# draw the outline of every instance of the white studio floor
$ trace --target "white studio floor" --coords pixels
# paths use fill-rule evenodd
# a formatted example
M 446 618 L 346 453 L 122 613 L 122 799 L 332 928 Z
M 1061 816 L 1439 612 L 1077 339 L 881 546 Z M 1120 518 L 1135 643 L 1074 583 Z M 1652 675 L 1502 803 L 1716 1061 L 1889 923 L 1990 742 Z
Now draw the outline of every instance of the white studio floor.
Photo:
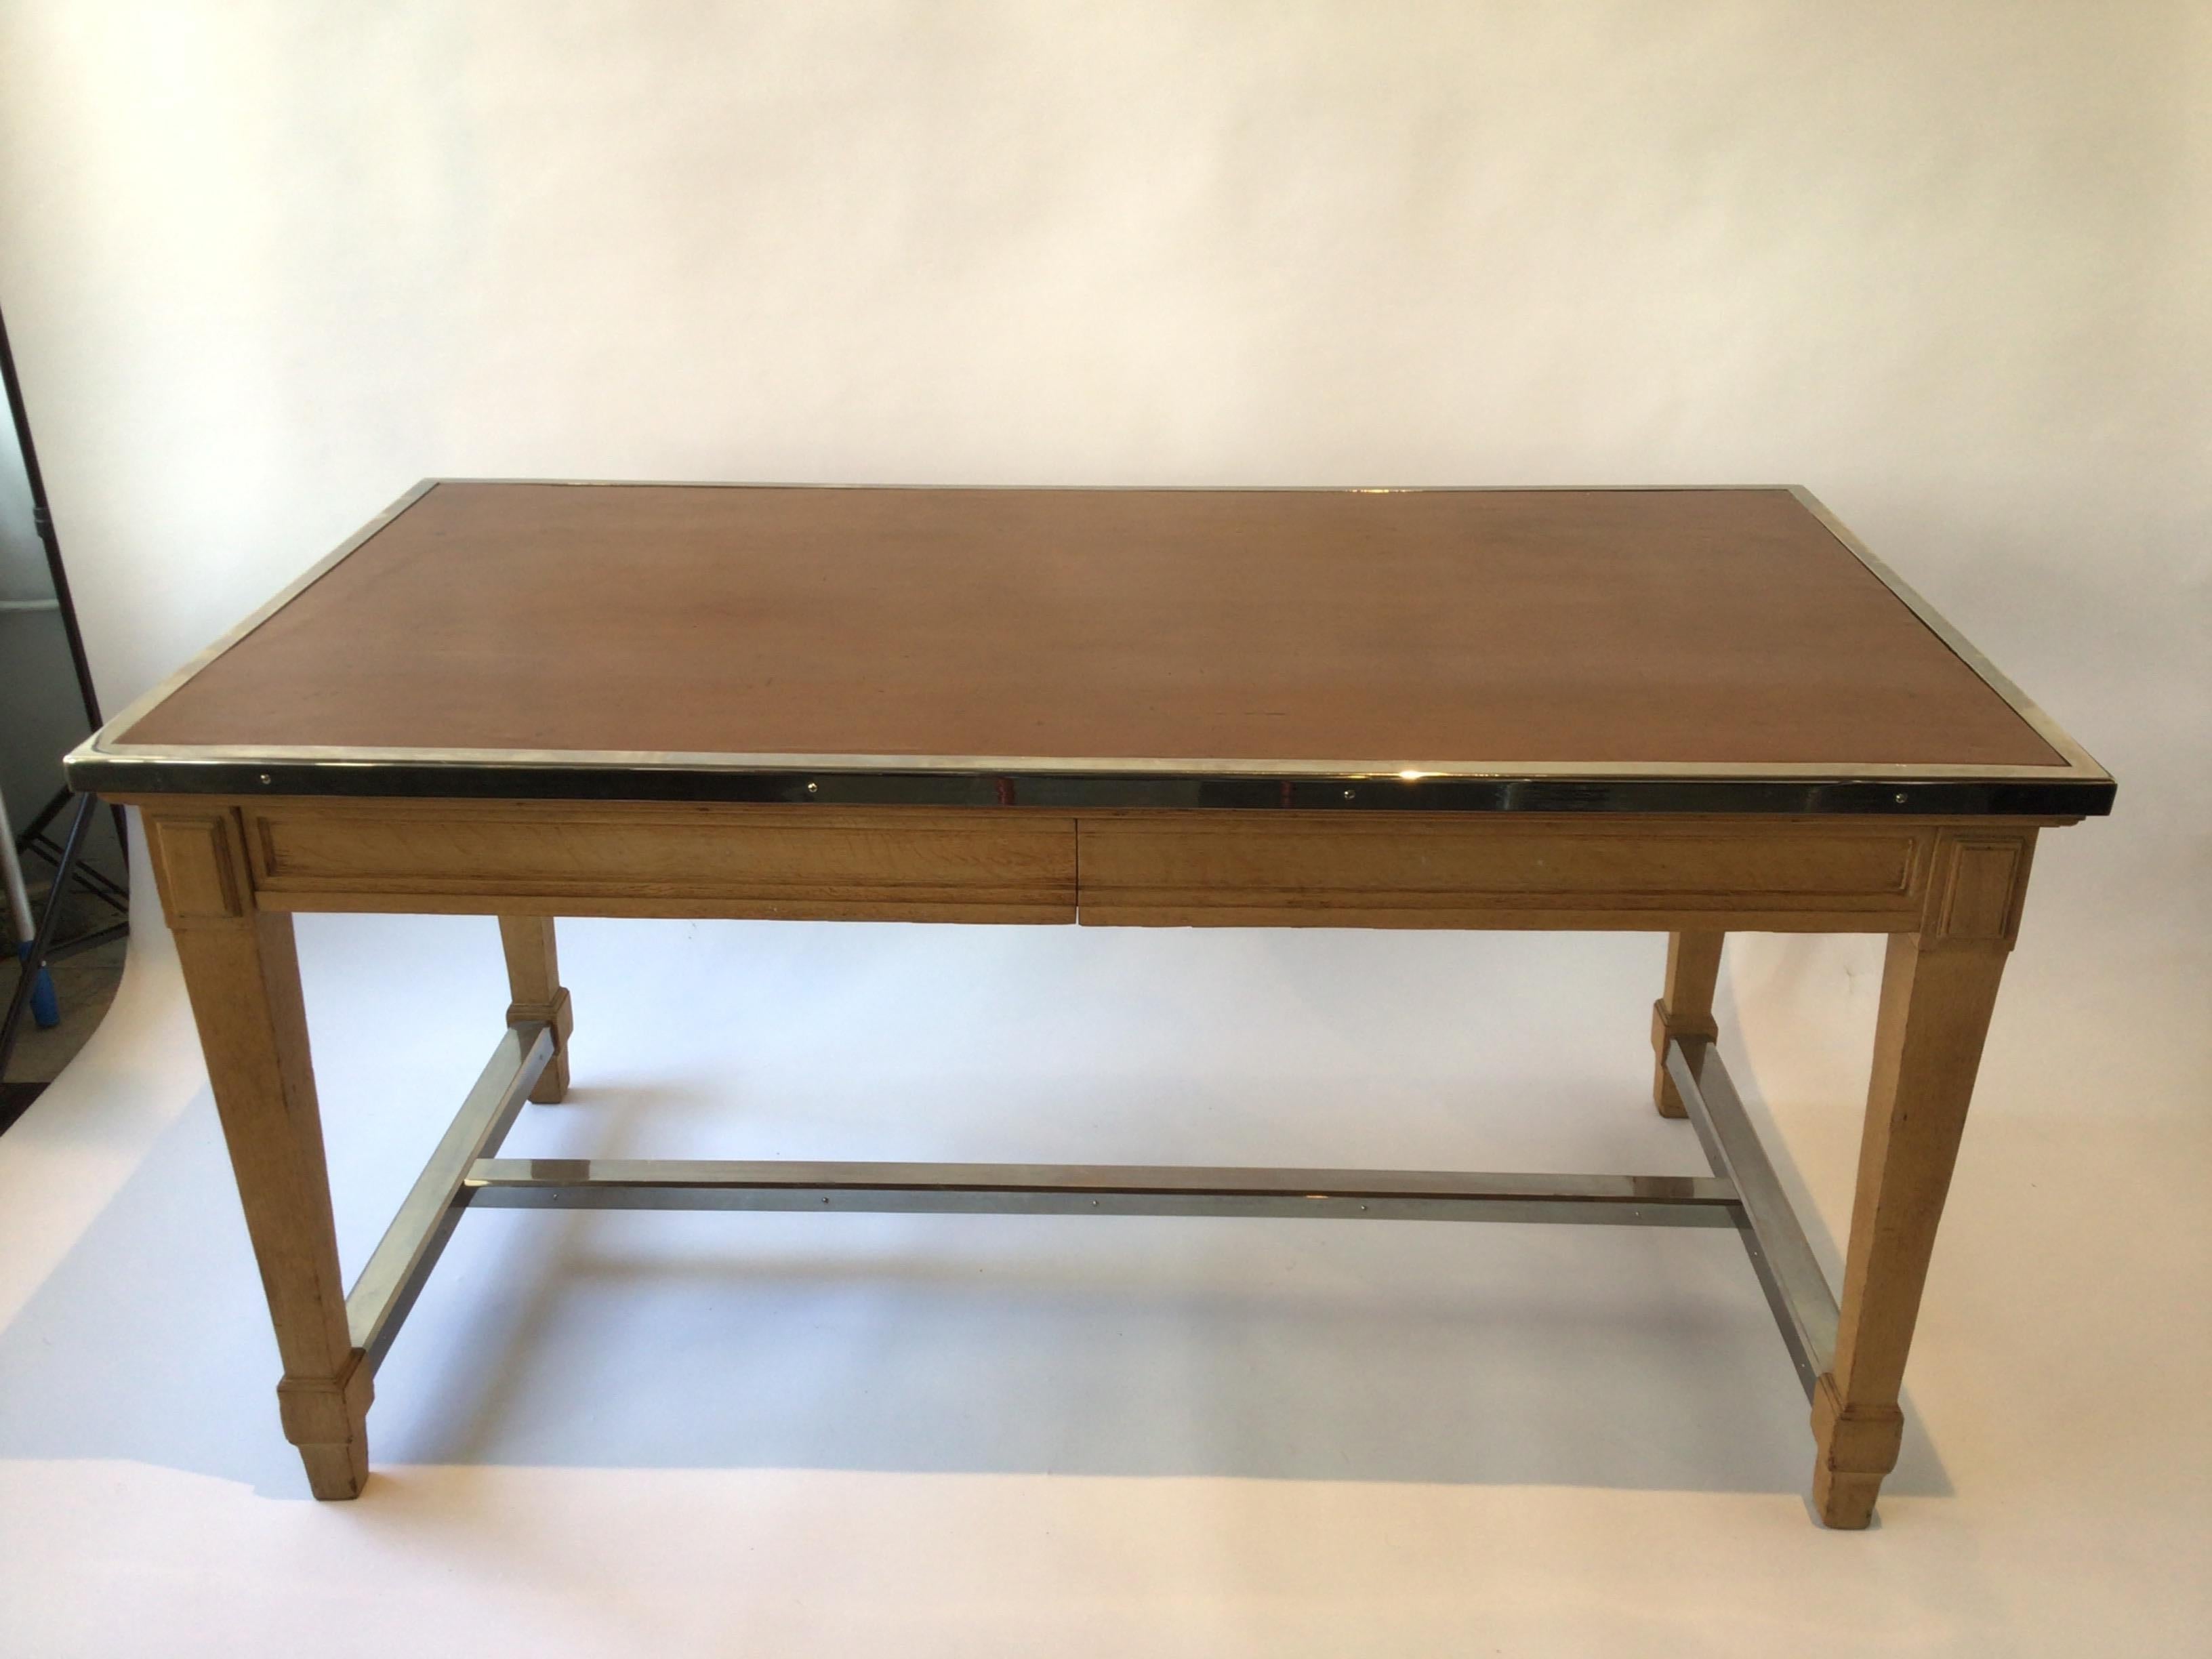
M 1871 1533 L 1824 1534 L 1808 1521 L 1807 1407 L 1734 1235 L 1661 1230 L 1130 1219 L 478 1213 L 464 1224 L 377 1382 L 371 1488 L 356 1504 L 313 1504 L 276 1422 L 272 1343 L 172 959 L 143 948 L 96 1042 L 0 1144 L 0 1654 L 15 1655 L 1223 1654 L 2196 1654 L 2212 1620 L 2206 1155 L 2199 982 L 2148 953 L 2096 962 L 2031 917 L 2000 1012 L 1910 1375 L 1906 1451 Z M 513 1152 L 1703 1170 L 1691 1130 L 1650 1110 L 1647 1027 L 1664 945 L 1648 937 L 1116 931 L 577 921 L 561 931 L 578 1017 L 571 1102 L 525 1111 Z M 343 1255 L 356 1268 L 496 1037 L 507 995 L 488 919 L 303 918 L 300 932 Z M 1875 941 L 1735 940 L 1723 987 L 1730 1062 L 1833 1273 L 1855 1158 L 1880 947 Z

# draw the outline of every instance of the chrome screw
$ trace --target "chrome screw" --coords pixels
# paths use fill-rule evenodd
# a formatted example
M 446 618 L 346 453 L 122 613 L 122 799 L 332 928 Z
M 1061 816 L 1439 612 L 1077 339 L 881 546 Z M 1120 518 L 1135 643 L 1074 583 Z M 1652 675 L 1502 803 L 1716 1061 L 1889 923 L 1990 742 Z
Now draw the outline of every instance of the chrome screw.
M 818 794 L 818 783 L 811 781 L 805 784 L 805 793 L 811 795 Z

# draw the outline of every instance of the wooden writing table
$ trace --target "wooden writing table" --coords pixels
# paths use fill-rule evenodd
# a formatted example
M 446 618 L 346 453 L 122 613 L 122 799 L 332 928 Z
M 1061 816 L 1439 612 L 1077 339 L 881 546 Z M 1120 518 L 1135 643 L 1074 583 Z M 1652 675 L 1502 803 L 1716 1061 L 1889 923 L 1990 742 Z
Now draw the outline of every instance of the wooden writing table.
M 262 613 L 69 757 L 74 787 L 141 806 L 283 1355 L 281 1417 L 319 1498 L 352 1498 L 365 1482 L 371 1377 L 463 1210 L 470 1206 L 939 1211 L 1614 1222 L 1738 1228 L 1813 1401 L 1815 1506 L 1832 1526 L 1863 1527 L 1900 1443 L 1899 1384 L 1937 1221 L 2039 829 L 2110 811 L 2112 780 L 1800 489 L 1324 491 L 835 489 L 438 482 L 421 485 Z M 1048 923 L 1635 929 L 1672 936 L 1653 1031 L 1658 1110 L 1693 1122 L 1711 1177 L 1154 1168 L 501 1159 L 498 1145 L 523 1103 L 562 1097 L 572 1024 L 550 920 L 559 915 Z M 505 1037 L 349 1295 L 341 1279 L 290 917 L 295 910 L 468 913 L 498 916 L 513 991 Z M 1858 1186 L 1839 1309 L 1717 1055 L 1711 999 L 1728 930 L 1881 933 L 1889 938 Z

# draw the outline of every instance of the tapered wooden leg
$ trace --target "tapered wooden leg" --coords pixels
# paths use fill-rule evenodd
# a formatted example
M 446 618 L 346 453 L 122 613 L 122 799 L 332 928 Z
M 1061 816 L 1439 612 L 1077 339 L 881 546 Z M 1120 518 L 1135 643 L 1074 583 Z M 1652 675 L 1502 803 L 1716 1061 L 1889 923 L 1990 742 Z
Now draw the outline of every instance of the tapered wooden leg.
M 2032 842 L 2031 836 L 1949 842 L 1941 848 L 1929 925 L 1920 934 L 1893 936 L 1888 944 L 1878 1015 L 1875 1052 L 1847 1254 L 1838 1344 L 1832 1369 L 1817 1381 L 1812 1419 L 1818 1450 L 1814 1484 L 1814 1506 L 1827 1526 L 1851 1529 L 1869 1525 L 1882 1479 L 1895 1463 L 1902 1437 L 1901 1379 L 2003 963 L 2014 937 Z
M 1711 1009 L 1724 939 L 1722 933 L 1677 933 L 1670 934 L 1663 995 L 1654 1006 L 1652 1038 L 1656 1058 L 1654 1101 L 1662 1116 L 1684 1118 L 1687 1111 L 1666 1070 L 1665 1057 L 1669 1038 L 1694 1036 L 1717 1041 L 1717 1032 Z
M 564 1097 L 569 1083 L 568 1049 L 573 1018 L 568 993 L 559 982 L 554 921 L 543 916 L 501 916 L 498 919 L 513 999 L 507 1015 L 508 1024 L 548 1022 L 554 1029 L 556 1049 L 529 1098 L 538 1103 L 556 1103 Z
M 150 844 L 285 1371 L 277 1390 L 283 1431 L 300 1451 L 313 1495 L 327 1500 L 357 1497 L 368 1474 L 365 1418 L 372 1396 L 370 1373 L 349 1337 L 290 916 L 254 910 L 234 815 L 216 812 L 150 821 Z

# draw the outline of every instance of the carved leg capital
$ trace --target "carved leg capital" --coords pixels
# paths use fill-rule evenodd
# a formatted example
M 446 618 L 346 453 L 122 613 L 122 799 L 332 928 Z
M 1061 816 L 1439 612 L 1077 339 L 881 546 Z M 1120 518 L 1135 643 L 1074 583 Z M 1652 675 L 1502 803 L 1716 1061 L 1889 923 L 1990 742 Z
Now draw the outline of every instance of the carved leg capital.
M 553 1025 L 554 1054 L 529 1097 L 535 1103 L 557 1103 L 565 1097 L 569 1083 L 568 1047 L 574 1024 L 568 991 L 560 985 L 553 919 L 531 916 L 501 916 L 499 921 L 513 999 L 506 1015 L 509 1024 L 544 1022 Z
M 1725 935 L 1719 933 L 1676 933 L 1670 935 L 1664 994 L 1653 1007 L 1652 1040 L 1655 1054 L 1654 1102 L 1662 1117 L 1686 1118 L 1687 1111 L 1666 1070 L 1665 1057 L 1669 1039 L 1698 1037 L 1714 1042 L 1718 1034 L 1711 1007 Z

